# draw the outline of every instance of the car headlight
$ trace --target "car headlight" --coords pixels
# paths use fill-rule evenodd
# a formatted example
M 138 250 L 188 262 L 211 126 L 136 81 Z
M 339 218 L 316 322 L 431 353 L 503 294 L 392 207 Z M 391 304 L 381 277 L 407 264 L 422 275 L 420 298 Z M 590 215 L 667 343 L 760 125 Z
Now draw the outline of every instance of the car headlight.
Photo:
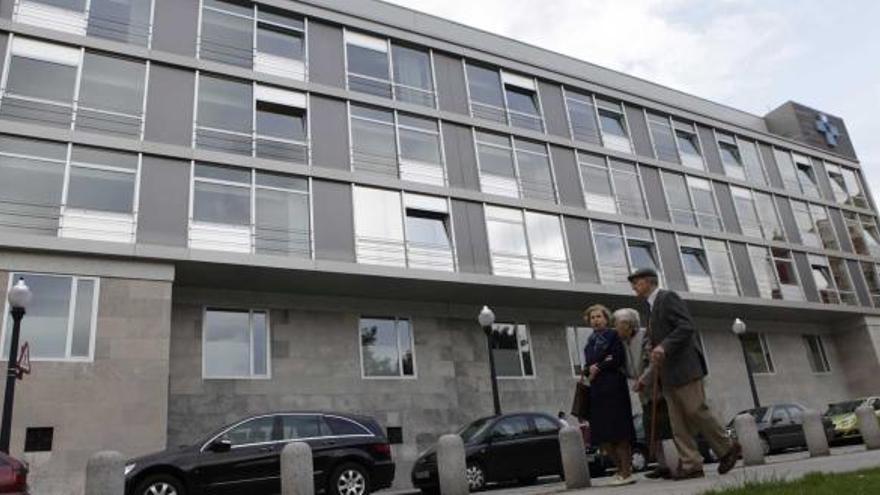
M 130 463 L 125 466 L 124 472 L 124 476 L 128 476 L 133 470 L 136 466 L 136 464 L 134 463 Z

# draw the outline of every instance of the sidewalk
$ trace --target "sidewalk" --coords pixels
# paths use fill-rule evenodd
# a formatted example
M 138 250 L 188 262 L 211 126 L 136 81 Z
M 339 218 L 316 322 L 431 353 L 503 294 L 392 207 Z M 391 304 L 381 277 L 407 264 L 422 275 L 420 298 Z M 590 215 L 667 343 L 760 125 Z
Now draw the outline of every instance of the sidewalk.
M 563 492 L 567 495 L 586 495 L 594 493 L 605 495 L 696 495 L 711 489 L 726 488 L 740 486 L 747 481 L 772 480 L 794 480 L 812 472 L 840 473 L 880 467 L 880 450 L 866 451 L 864 445 L 833 448 L 831 457 L 810 458 L 807 452 L 771 456 L 763 466 L 743 467 L 740 460 L 735 469 L 723 477 L 716 473 L 717 465 L 707 465 L 705 478 L 685 481 L 649 480 L 638 474 L 638 483 L 624 487 L 608 487 L 611 477 L 593 479 L 593 486 L 587 489 L 566 491 L 563 482 L 554 482 L 530 487 L 490 490 L 487 494 L 534 495 L 554 494 Z

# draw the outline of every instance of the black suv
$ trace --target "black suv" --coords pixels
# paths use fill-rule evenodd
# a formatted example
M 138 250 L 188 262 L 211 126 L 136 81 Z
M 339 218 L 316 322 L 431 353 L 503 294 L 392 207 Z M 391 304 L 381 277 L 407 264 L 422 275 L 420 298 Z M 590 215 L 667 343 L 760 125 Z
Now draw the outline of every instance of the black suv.
M 313 454 L 315 489 L 333 495 L 363 495 L 390 486 L 393 480 L 395 467 L 391 457 L 391 448 L 381 428 L 374 419 L 358 415 L 314 412 L 282 412 L 252 416 L 222 428 L 194 444 L 164 451 L 130 460 L 125 467 L 126 495 L 227 495 L 242 494 L 255 495 L 280 493 L 280 453 L 287 443 L 300 440 L 310 445 Z

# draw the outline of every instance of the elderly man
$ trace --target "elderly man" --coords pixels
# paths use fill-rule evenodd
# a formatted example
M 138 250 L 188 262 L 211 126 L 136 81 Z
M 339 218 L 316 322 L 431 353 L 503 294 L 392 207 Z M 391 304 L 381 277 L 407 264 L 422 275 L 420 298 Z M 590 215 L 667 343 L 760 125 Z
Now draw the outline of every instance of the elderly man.
M 695 438 L 696 433 L 701 433 L 719 458 L 718 473 L 725 474 L 733 468 L 741 453 L 741 446 L 728 438 L 706 404 L 703 379 L 706 374 L 703 358 L 695 343 L 694 326 L 686 305 L 676 292 L 659 288 L 659 279 L 656 271 L 649 268 L 635 270 L 628 278 L 637 297 L 646 304 L 647 326 L 647 337 L 651 350 L 651 369 L 658 373 L 663 395 L 666 400 L 675 445 L 680 457 L 680 463 L 674 479 L 686 479 L 704 477 L 702 459 Z M 654 386 L 655 376 L 643 376 L 636 385 L 637 389 Z

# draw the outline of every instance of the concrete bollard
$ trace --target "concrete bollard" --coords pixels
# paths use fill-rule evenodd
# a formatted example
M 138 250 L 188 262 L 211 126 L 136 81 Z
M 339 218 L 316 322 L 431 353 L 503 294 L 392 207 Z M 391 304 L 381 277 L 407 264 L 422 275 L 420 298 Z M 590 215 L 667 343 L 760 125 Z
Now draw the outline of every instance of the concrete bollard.
M 120 453 L 113 451 L 101 451 L 91 456 L 87 461 L 85 487 L 85 495 L 123 495 L 125 488 L 124 478 L 125 460 Z
M 765 460 L 760 437 L 758 433 L 755 419 L 750 413 L 745 413 L 737 416 L 734 421 L 737 440 L 742 447 L 743 463 L 747 466 L 764 464 Z
M 807 409 L 802 414 L 803 429 L 808 449 L 811 457 L 827 456 L 830 455 L 828 440 L 823 422 L 819 412 L 811 409 Z
M 458 434 L 447 434 L 440 437 L 437 448 L 437 461 L 441 495 L 466 495 L 470 492 L 466 476 L 466 461 L 463 439 Z
M 567 489 L 577 489 L 591 487 L 591 481 L 584 440 L 580 430 L 572 426 L 564 426 L 559 433 L 559 443 L 564 476 Z
M 281 495 L 314 495 L 313 457 L 310 446 L 304 442 L 291 442 L 284 447 L 281 454 Z
M 666 440 L 662 440 L 658 446 L 660 451 L 662 454 L 663 461 L 661 467 L 665 467 L 673 476 L 679 473 L 677 473 L 680 462 L 680 457 L 673 439 L 666 439 Z
M 856 413 L 858 420 L 859 429 L 864 443 L 868 450 L 880 449 L 880 424 L 873 408 L 864 404 L 856 409 Z

